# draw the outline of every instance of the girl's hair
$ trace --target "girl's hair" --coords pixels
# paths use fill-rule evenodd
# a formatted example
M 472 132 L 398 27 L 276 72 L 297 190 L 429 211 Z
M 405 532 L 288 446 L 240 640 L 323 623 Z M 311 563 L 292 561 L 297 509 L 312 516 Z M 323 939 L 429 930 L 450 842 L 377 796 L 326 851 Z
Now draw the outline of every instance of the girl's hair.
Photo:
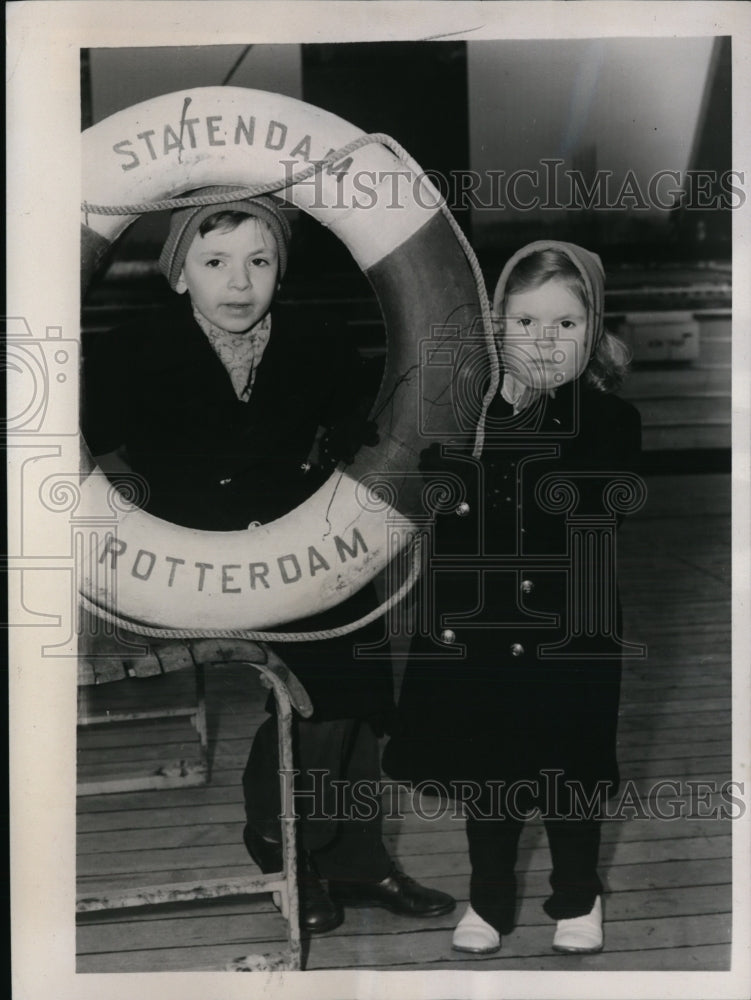
M 268 223 L 263 219 L 245 212 L 234 210 L 223 210 L 209 216 L 201 222 L 198 231 L 202 237 L 215 230 L 226 232 L 234 231 L 240 224 L 252 218 L 271 239 L 273 245 L 276 245 L 274 236 Z
M 506 300 L 510 295 L 536 289 L 548 281 L 554 279 L 564 281 L 571 289 L 588 311 L 591 307 L 580 272 L 567 254 L 557 249 L 550 248 L 543 250 L 539 250 L 522 258 L 515 266 L 507 278 L 504 296 Z
M 631 352 L 627 345 L 618 337 L 604 329 L 602 334 L 594 350 L 584 373 L 584 377 L 590 385 L 604 392 L 616 391 L 621 385 L 628 371 L 629 363 L 631 359 Z
M 537 251 L 521 259 L 509 274 L 504 292 L 504 305 L 510 295 L 537 289 L 549 280 L 563 281 L 583 304 L 589 316 L 592 309 L 580 271 L 566 253 L 559 249 L 550 248 Z M 613 391 L 620 387 L 627 372 L 631 355 L 627 346 L 617 337 L 604 329 L 593 351 L 582 377 L 595 388 L 604 392 Z

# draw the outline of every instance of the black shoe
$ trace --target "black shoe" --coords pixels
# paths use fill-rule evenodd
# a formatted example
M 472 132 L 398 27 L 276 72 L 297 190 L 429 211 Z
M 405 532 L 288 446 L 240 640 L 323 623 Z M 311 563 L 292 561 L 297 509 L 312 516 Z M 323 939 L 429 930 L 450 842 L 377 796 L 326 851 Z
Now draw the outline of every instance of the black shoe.
M 322 884 L 310 855 L 303 851 L 298 854 L 298 891 L 301 932 L 309 934 L 321 934 L 338 927 L 344 921 L 344 914 L 341 905 L 333 901 Z M 244 842 L 250 856 L 264 874 L 280 872 L 284 869 L 281 844 L 263 838 L 247 824 L 244 830 Z
M 341 925 L 344 920 L 344 912 L 341 904 L 335 901 L 325 889 L 308 853 L 303 851 L 298 858 L 298 889 L 301 932 L 312 935 L 325 933 Z
M 379 882 L 342 882 L 330 883 L 330 892 L 334 901 L 347 906 L 376 906 L 383 907 L 396 914 L 416 917 L 437 916 L 449 913 L 456 907 L 456 901 L 448 894 L 422 886 L 393 866 L 386 878 Z

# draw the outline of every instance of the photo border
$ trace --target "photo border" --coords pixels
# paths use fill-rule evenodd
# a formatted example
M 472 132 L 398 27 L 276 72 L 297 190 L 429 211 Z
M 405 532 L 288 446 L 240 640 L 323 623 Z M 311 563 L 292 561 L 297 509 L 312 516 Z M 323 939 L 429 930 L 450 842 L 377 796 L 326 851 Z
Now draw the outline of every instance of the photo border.
M 78 471 L 77 379 L 63 369 L 41 432 L 26 439 L 12 434 L 8 449 L 9 489 L 10 698 L 12 899 L 14 996 L 25 999 L 115 1000 L 136 995 L 189 998 L 265 996 L 310 998 L 393 997 L 617 997 L 744 998 L 750 996 L 750 809 L 733 826 L 733 962 L 730 972 L 468 972 L 461 969 L 406 973 L 368 971 L 255 973 L 252 981 L 219 973 L 76 974 L 75 969 L 75 776 L 76 676 L 75 641 L 54 651 L 49 645 L 49 624 L 39 613 L 72 623 L 72 572 L 65 540 L 35 529 L 34 459 L 44 454 L 54 457 L 63 475 Z M 80 67 L 80 48 L 131 46 L 466 39 L 731 35 L 733 40 L 733 168 L 750 172 L 751 102 L 751 7 L 730 2 L 525 2 L 294 2 L 212 1 L 209 28 L 204 0 L 182 2 L 45 0 L 7 5 L 8 301 L 9 332 L 34 342 L 78 340 L 79 318 Z M 733 276 L 733 779 L 749 781 L 749 527 L 751 523 L 749 447 L 751 204 L 734 211 Z M 46 358 L 68 347 L 44 346 Z

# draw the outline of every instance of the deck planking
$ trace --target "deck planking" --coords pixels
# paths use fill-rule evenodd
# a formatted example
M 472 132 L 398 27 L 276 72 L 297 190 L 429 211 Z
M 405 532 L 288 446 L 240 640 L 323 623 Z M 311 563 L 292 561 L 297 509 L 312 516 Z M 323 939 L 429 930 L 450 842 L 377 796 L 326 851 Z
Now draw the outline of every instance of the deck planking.
M 462 821 L 450 803 L 400 791 L 396 818 L 384 820 L 386 845 L 408 873 L 457 897 L 457 913 L 429 920 L 408 920 L 377 910 L 349 910 L 343 927 L 305 943 L 306 969 L 462 970 L 719 970 L 729 968 L 732 912 L 731 852 L 733 803 L 717 791 L 730 777 L 730 484 L 727 475 L 650 477 L 647 506 L 624 525 L 619 537 L 619 561 L 626 639 L 647 644 L 647 657 L 625 661 L 619 738 L 622 779 L 640 803 L 678 817 L 668 821 L 638 816 L 635 808 L 604 824 L 601 872 L 605 885 L 606 948 L 599 956 L 558 956 L 550 951 L 552 924 L 540 906 L 548 894 L 549 861 L 542 823 L 526 824 L 519 853 L 520 902 L 518 924 L 497 955 L 479 958 L 450 951 L 451 932 L 468 898 L 469 867 Z M 255 729 L 263 718 L 264 692 L 240 666 L 215 667 L 206 678 L 211 777 L 208 786 L 80 797 L 78 804 L 78 891 L 93 892 L 160 882 L 230 877 L 254 870 L 242 847 L 241 773 Z M 183 971 L 220 968 L 246 954 L 273 948 L 283 939 L 283 922 L 268 896 L 86 914 L 78 925 L 78 970 L 82 972 Z M 139 766 L 154 753 L 178 756 L 181 744 L 170 721 L 153 720 L 138 735 L 107 726 L 87 731 L 88 748 L 105 768 Z M 700 801 L 686 782 L 705 782 L 710 790 Z M 679 782 L 678 795 L 665 781 Z

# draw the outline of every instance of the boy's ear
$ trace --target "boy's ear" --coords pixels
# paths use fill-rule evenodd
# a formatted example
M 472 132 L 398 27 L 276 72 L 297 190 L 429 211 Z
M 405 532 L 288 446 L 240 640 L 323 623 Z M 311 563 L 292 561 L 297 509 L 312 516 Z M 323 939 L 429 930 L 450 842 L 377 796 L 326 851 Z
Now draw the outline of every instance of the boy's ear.
M 184 270 L 181 270 L 180 274 L 177 280 L 175 287 L 175 291 L 179 294 L 184 294 L 188 289 L 188 287 L 184 277 Z

